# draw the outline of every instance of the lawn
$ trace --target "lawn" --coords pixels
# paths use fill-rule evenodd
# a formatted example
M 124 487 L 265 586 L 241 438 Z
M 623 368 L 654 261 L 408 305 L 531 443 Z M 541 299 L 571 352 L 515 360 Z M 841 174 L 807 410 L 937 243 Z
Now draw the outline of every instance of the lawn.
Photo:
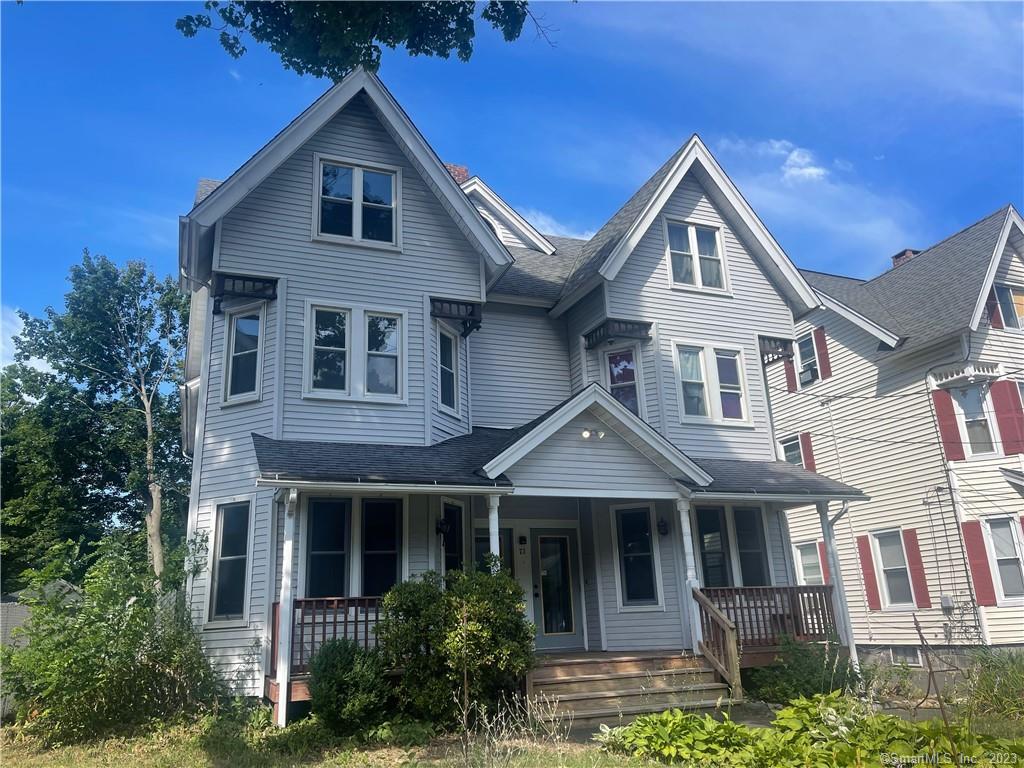
M 0 760 L 3 764 L 28 768 L 101 768 L 130 765 L 137 768 L 222 767 L 242 768 L 300 766 L 387 768 L 391 766 L 458 768 L 461 764 L 458 742 L 437 740 L 428 746 L 410 748 L 341 746 L 322 748 L 294 738 L 275 739 L 273 734 L 257 749 L 242 738 L 225 737 L 201 726 L 174 727 L 146 735 L 127 738 L 111 738 L 87 744 L 46 749 L 37 742 L 17 737 L 10 728 L 4 728 L 0 739 Z M 516 754 L 507 765 L 511 768 L 621 768 L 641 765 L 638 760 L 601 753 L 594 745 L 566 742 L 549 745 L 516 745 Z

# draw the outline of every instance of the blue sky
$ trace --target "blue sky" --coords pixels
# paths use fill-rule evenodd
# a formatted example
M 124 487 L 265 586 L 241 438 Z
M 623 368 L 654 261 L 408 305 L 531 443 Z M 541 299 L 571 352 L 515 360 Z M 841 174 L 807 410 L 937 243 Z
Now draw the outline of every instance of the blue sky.
M 699 133 L 798 266 L 863 276 L 875 274 L 903 247 L 925 247 L 1009 202 L 1024 208 L 1024 23 L 1020 4 L 618 4 L 582 2 L 534 4 L 554 45 L 527 29 L 520 41 L 508 45 L 483 25 L 470 64 L 386 52 L 381 77 L 444 159 L 466 165 L 546 232 L 581 235 L 593 231 L 693 132 Z M 5 358 L 14 307 L 35 313 L 62 300 L 68 268 L 86 247 L 116 259 L 143 258 L 162 274 L 176 270 L 176 216 L 189 210 L 198 177 L 224 178 L 329 85 L 283 69 L 276 57 L 255 45 L 237 62 L 226 56 L 212 34 L 186 41 L 174 28 L 174 20 L 200 4 L 3 3 L 2 24 L 2 292 Z

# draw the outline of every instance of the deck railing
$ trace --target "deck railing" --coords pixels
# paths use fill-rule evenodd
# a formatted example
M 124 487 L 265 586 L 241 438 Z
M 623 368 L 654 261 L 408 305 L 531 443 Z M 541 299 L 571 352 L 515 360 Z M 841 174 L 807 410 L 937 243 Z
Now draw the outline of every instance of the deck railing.
M 773 647 L 779 645 L 783 636 L 810 642 L 827 640 L 838 633 L 833 605 L 831 585 L 804 585 L 800 586 L 704 588 L 702 592 L 712 604 L 734 623 L 742 647 Z
M 739 645 L 736 624 L 723 614 L 699 589 L 693 588 L 693 597 L 696 603 L 703 638 L 697 648 L 712 666 L 721 674 L 726 683 L 730 686 L 732 699 L 738 701 L 742 699 L 742 689 L 740 679 L 740 670 Z
M 293 676 L 308 673 L 311 659 L 323 644 L 329 640 L 339 638 L 347 638 L 357 642 L 367 649 L 376 645 L 375 629 L 381 615 L 381 599 L 377 597 L 333 597 L 329 598 L 306 598 L 294 600 L 291 625 L 291 672 Z M 271 676 L 276 675 L 278 650 L 280 643 L 280 603 L 274 603 L 272 609 L 271 654 Z

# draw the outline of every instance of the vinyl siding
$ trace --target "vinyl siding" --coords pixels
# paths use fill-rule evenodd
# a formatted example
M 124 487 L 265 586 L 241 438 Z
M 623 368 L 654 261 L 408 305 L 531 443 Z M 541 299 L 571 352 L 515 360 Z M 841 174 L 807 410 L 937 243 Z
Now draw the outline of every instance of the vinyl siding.
M 609 316 L 654 321 L 657 344 L 645 343 L 644 354 L 648 419 L 660 424 L 667 437 L 692 455 L 752 459 L 773 459 L 772 439 L 758 347 L 758 335 L 791 337 L 793 325 L 789 307 L 694 176 L 688 175 L 673 193 L 659 216 L 637 245 L 614 280 L 606 287 Z M 675 353 L 673 339 L 741 347 L 752 427 L 681 424 L 674 365 Z M 730 296 L 672 289 L 669 280 L 663 221 L 664 216 L 721 228 Z
M 506 226 L 501 216 L 494 211 L 488 206 L 483 203 L 473 198 L 477 209 L 485 219 L 493 226 L 500 241 L 505 245 L 511 247 L 521 247 L 528 248 L 532 246 L 521 239 L 510 229 Z
M 605 303 L 605 285 L 594 289 L 564 314 L 567 326 L 570 382 L 573 393 L 578 391 L 593 381 L 598 381 L 600 374 L 597 364 L 596 353 L 585 349 L 582 337 L 598 325 L 607 317 Z
M 489 303 L 483 308 L 483 326 L 469 337 L 472 414 L 474 425 L 499 427 L 515 427 L 536 418 L 569 396 L 566 334 L 563 321 L 552 319 L 540 308 Z
M 435 320 L 427 326 L 431 329 L 430 336 L 425 342 L 428 353 L 429 375 L 431 386 L 431 443 L 439 442 L 449 438 L 468 433 L 470 428 L 471 396 L 469 381 L 470 371 L 468 366 L 469 356 L 469 345 L 466 339 L 461 337 L 459 330 L 439 320 Z M 443 328 L 457 339 L 458 362 L 457 381 L 458 386 L 457 403 L 458 417 L 440 406 L 439 328 Z

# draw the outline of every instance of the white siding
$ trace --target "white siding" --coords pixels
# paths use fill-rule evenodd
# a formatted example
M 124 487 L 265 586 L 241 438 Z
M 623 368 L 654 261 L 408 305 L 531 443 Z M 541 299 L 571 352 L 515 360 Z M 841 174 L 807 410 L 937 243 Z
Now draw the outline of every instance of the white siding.
M 431 442 L 436 443 L 452 437 L 468 433 L 470 429 L 471 395 L 469 380 L 469 344 L 467 339 L 461 337 L 460 330 L 441 321 L 435 320 L 428 325 L 432 332 L 427 342 L 427 348 L 429 352 L 429 376 L 431 383 Z M 453 415 L 450 411 L 442 409 L 440 404 L 439 327 L 442 327 L 457 338 L 458 352 L 458 383 L 457 406 L 458 416 Z
M 597 366 L 595 351 L 586 351 L 582 336 L 594 328 L 607 318 L 605 300 L 605 286 L 598 286 L 565 313 L 567 328 L 569 360 L 569 372 L 572 391 L 577 392 L 591 382 L 599 380 L 600 372 Z
M 513 427 L 521 425 L 539 416 L 569 396 L 566 334 L 563 323 L 548 316 L 545 309 L 489 303 L 484 307 L 482 327 L 469 337 L 473 419 L 475 425 L 499 427 Z

